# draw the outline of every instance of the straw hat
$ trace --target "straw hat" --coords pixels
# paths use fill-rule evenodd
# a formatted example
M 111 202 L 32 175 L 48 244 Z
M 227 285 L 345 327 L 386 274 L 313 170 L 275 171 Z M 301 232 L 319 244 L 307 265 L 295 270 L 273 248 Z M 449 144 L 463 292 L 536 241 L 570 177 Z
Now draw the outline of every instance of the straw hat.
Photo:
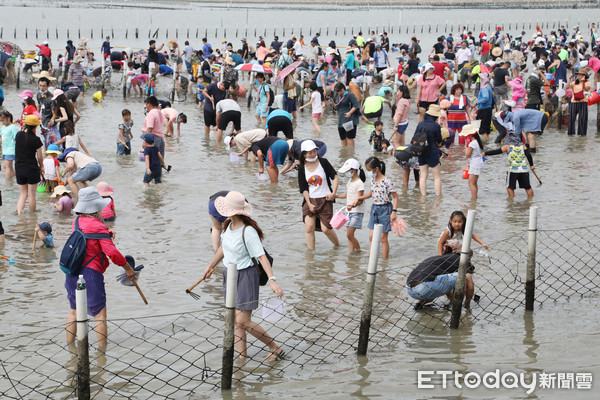
M 101 196 L 109 196 L 113 194 L 114 192 L 113 188 L 107 183 L 103 181 L 97 184 L 96 187 Z
M 33 126 L 37 126 L 41 125 L 41 121 L 40 120 L 37 116 L 33 115 L 28 115 L 23 119 L 23 123 L 24 125 Z
M 80 63 L 84 60 L 83 59 L 80 55 L 76 55 L 73 59 L 73 63 L 75 64 Z
M 478 129 L 474 126 L 471 124 L 467 124 L 462 127 L 462 131 L 459 134 L 459 136 L 469 136 L 474 134 L 477 133 Z
M 56 80 L 56 78 L 50 75 L 47 70 L 44 70 L 37 74 L 32 74 L 32 77 L 37 78 L 46 78 L 52 81 Z
M 63 185 L 59 185 L 55 187 L 52 196 L 51 194 L 51 198 L 54 198 L 59 195 L 63 195 L 66 193 L 72 193 Z
M 502 48 L 500 47 L 494 47 L 491 52 L 492 56 L 496 57 L 500 57 L 502 54 Z
M 252 207 L 246 200 L 243 194 L 239 192 L 235 191 L 230 191 L 226 196 L 222 197 L 218 197 L 215 201 L 215 207 L 219 213 L 223 216 L 228 217 L 235 215 L 239 215 L 250 216 L 252 212 Z
M 578 75 L 583 75 L 588 76 L 589 74 L 590 68 L 588 67 L 582 67 L 584 68 L 580 68 L 576 73 Z
M 79 199 L 74 209 L 75 213 L 92 214 L 98 212 L 104 209 L 112 200 L 108 198 L 103 198 L 95 187 L 85 187 L 79 191 L 78 195 Z
M 430 104 L 426 113 L 427 114 L 434 117 L 438 117 L 441 115 L 440 110 L 441 112 L 440 106 L 436 104 Z

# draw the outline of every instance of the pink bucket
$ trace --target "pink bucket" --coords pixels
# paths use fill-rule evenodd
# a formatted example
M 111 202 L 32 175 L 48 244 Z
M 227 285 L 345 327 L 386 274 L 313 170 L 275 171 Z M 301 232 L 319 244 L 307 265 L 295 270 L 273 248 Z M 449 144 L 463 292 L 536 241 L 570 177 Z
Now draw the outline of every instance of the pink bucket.
M 348 216 L 342 212 L 347 209 L 345 208 L 347 207 L 343 207 L 335 213 L 330 222 L 331 226 L 335 229 L 339 229 L 343 227 L 349 220 Z

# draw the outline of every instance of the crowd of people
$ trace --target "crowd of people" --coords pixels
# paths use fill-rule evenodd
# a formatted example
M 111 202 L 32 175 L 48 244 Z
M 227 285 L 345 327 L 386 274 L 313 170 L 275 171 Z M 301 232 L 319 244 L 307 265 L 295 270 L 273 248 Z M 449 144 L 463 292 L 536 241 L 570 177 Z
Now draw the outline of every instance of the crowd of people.
M 346 230 L 349 252 L 362 249 L 354 231 L 362 228 L 364 213 L 369 213 L 370 242 L 375 224 L 383 224 L 382 258 L 390 257 L 388 235 L 403 219 L 397 214 L 399 185 L 386 175 L 386 161 L 390 156 L 404 172 L 402 186 L 408 187 L 411 170 L 422 196 L 427 196 L 430 170 L 436 196 L 442 196 L 442 163 L 452 146 L 463 146 L 469 165 L 466 175 L 472 200 L 478 197 L 478 179 L 484 168 L 485 157 L 505 153 L 508 157 L 507 195 L 514 197 L 517 184 L 533 197 L 529 175 L 539 139 L 550 121 L 567 117 L 567 135 L 587 135 L 589 102 L 595 100 L 593 90 L 600 81 L 600 50 L 596 29 L 592 24 L 589 42 L 576 27 L 571 35 L 563 28 L 545 33 L 538 27 L 531 39 L 523 32 L 513 37 L 500 26 L 494 31 L 440 36 L 430 51 L 414 37 L 407 43 L 391 43 L 387 33 L 364 35 L 359 31 L 341 48 L 333 40 L 323 47 L 318 33 L 308 42 L 301 34 L 283 42 L 276 35 L 270 45 L 260 36 L 255 46 L 244 37 L 236 47 L 226 40 L 216 49 L 205 39 L 197 50 L 187 40 L 182 48 L 175 40 L 159 45 L 152 39 L 147 50 L 115 50 L 107 37 L 99 57 L 105 61 L 100 69 L 84 38 L 76 48 L 70 39 L 64 51 L 54 61 L 48 43 L 44 42 L 24 66 L 38 82 L 38 93 L 28 89 L 21 92 L 22 110 L 1 110 L 2 155 L 7 186 L 14 178 L 21 194 L 16 205 L 17 215 L 36 210 L 36 195 L 41 182 L 57 201 L 55 210 L 64 216 L 76 211 L 78 224 L 84 232 L 113 234 L 102 222 L 116 218 L 113 189 L 104 181 L 95 188 L 88 185 L 102 175 L 102 166 L 77 133 L 77 122 L 84 117 L 77 108 L 89 86 L 108 82 L 113 71 L 123 71 L 123 89 L 130 95 L 144 95 L 146 115 L 139 131 L 144 145 L 138 157 L 145 162 L 144 184 L 162 185 L 162 171 L 171 169 L 165 162 L 165 138 L 181 134 L 181 127 L 190 117 L 205 122 L 205 136 L 216 130 L 216 140 L 239 151 L 230 155 L 256 161 L 259 175 L 277 184 L 279 177 L 296 169 L 307 249 L 315 249 L 315 232 L 323 232 L 333 246 L 341 246 L 332 223 L 334 199 L 345 199 L 348 216 Z M 246 333 L 251 333 L 270 348 L 269 361 L 280 359 L 285 353 L 263 329 L 251 320 L 251 312 L 258 307 L 259 263 L 263 266 L 271 289 L 278 295 L 283 295 L 260 243 L 264 233 L 250 216 L 252 208 L 240 192 L 225 191 L 213 194 L 209 200 L 214 256 L 203 274 L 207 279 L 221 260 L 237 263 L 239 272 L 236 329 L 240 357 L 246 358 Z M 452 295 L 466 217 L 460 212 L 453 213 L 438 245 L 438 255 L 420 265 L 407 280 L 407 292 L 419 302 L 417 308 L 442 295 Z M 355 155 L 336 167 L 326 159 L 327 143 L 314 139 L 297 140 L 293 132 L 300 127 L 298 110 L 311 108 L 311 124 L 302 128 L 319 135 L 322 114 L 337 113 L 337 131 L 341 146 L 354 150 L 359 124 L 375 124 L 369 142 L 374 153 Z M 89 240 L 87 273 L 93 293 L 91 311 L 98 321 L 106 320 L 106 302 L 101 276 L 108 265 L 106 254 L 132 277 L 134 272 L 109 239 Z M 155 91 L 162 75 L 169 75 L 177 90 L 192 94 L 203 114 L 187 115 L 174 109 L 169 101 L 159 99 Z M 123 108 L 115 142 L 116 154 L 131 157 L 134 124 L 129 110 Z M 255 100 L 256 125 L 243 130 L 241 99 Z M 46 246 L 50 245 L 51 225 L 46 222 L 38 227 Z M 391 110 L 390 138 L 385 138 L 384 104 Z M 97 90 L 91 101 L 102 102 L 109 91 Z M 473 295 L 473 280 L 469 273 L 466 306 Z M 75 282 L 68 277 L 65 284 L 71 301 Z M 416 127 L 409 132 L 409 114 L 418 114 Z M 340 173 L 348 177 L 345 193 L 341 189 Z M 0 77 L 9 76 L 6 68 L 0 68 Z M 101 326 L 98 334 L 106 336 L 106 326 Z M 472 239 L 487 247 L 475 234 Z M 104 255 L 95 259 L 101 247 Z M 496 130 L 495 143 L 489 139 Z M 364 203 L 371 199 L 370 211 Z

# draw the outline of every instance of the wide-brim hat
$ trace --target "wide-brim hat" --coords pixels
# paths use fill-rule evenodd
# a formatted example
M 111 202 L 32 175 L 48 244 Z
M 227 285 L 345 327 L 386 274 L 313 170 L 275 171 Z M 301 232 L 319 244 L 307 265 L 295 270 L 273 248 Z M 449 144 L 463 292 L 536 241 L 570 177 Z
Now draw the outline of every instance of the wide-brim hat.
M 78 64 L 76 63 L 80 63 L 84 60 L 83 59 L 80 55 L 76 55 L 73 59 L 73 63 Z
M 588 76 L 589 74 L 590 68 L 588 67 L 582 67 L 584 68 L 580 68 L 576 73 L 578 75 L 583 75 Z
M 441 109 L 439 105 L 435 104 L 430 104 L 426 112 L 426 114 L 427 114 L 434 117 L 440 117 L 441 113 Z
M 40 78 L 46 78 L 52 81 L 56 80 L 56 78 L 50 75 L 48 71 L 46 70 L 44 70 L 39 73 L 35 74 L 32 74 L 32 77 L 39 79 Z
M 502 48 L 498 47 L 494 47 L 491 52 L 492 56 L 496 57 L 500 57 L 502 54 L 503 53 Z
M 461 131 L 459 134 L 459 136 L 469 136 L 474 134 L 478 132 L 478 128 L 474 126 L 471 124 L 467 124 L 463 126 Z
M 235 191 L 230 191 L 226 196 L 217 198 L 214 204 L 219 214 L 226 217 L 230 217 L 234 215 L 238 215 L 251 216 L 252 210 L 252 206 L 246 201 L 245 197 L 242 193 Z
M 78 201 L 74 209 L 75 213 L 92 214 L 101 211 L 111 202 L 111 199 L 102 197 L 96 188 L 97 187 L 87 187 L 80 190 L 78 194 Z
M 55 187 L 52 196 L 51 194 L 51 198 L 55 198 L 56 196 L 65 194 L 66 193 L 72 193 L 63 185 L 59 185 Z

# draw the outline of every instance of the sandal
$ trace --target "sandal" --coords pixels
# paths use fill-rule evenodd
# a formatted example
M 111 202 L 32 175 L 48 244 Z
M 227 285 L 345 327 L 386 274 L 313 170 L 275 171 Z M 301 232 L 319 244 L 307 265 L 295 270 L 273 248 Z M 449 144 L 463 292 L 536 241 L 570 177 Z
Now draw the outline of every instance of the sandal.
M 269 355 L 265 361 L 272 362 L 283 360 L 284 354 L 285 356 L 285 351 L 282 349 L 281 348 L 279 352 L 275 351 L 271 351 L 270 350 Z

